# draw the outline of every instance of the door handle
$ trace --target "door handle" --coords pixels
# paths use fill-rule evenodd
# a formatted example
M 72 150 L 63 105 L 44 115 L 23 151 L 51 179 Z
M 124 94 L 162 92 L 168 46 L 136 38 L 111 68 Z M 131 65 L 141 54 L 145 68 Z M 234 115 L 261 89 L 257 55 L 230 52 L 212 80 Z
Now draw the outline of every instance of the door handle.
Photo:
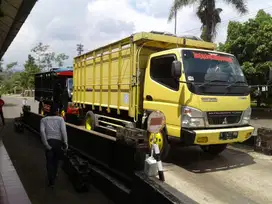
M 146 95 L 146 100 L 149 101 L 153 101 L 153 99 L 151 95 Z

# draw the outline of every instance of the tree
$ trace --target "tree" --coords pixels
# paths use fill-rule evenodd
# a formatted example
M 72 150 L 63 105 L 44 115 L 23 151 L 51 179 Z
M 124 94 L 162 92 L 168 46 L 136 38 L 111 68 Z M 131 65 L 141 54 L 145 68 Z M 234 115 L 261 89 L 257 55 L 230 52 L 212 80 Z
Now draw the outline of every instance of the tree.
M 216 29 L 217 25 L 221 22 L 220 14 L 223 10 L 220 8 L 216 8 L 216 0 L 174 0 L 174 2 L 170 10 L 168 21 L 172 20 L 174 16 L 176 11 L 186 6 L 188 6 L 197 3 L 198 6 L 196 14 L 200 20 L 202 24 L 201 28 L 202 32 L 202 33 L 201 37 L 206 41 L 212 42 L 214 39 L 216 35 Z M 244 0 L 224 0 L 226 3 L 231 4 L 242 14 L 247 12 L 247 8 Z
M 251 85 L 266 84 L 268 77 L 269 70 L 272 69 L 272 18 L 270 14 L 266 13 L 262 9 L 256 15 L 255 19 L 250 19 L 244 23 L 234 22 L 233 21 L 229 23 L 227 33 L 228 31 L 227 38 L 225 44 L 219 44 L 219 50 L 231 53 L 235 55 L 242 66 L 244 72 L 248 80 Z
M 34 57 L 30 55 L 28 55 L 28 59 L 26 61 L 24 65 L 24 70 L 22 71 L 16 71 L 12 69 L 16 66 L 17 66 L 17 62 L 14 62 L 7 64 L 6 69 L 4 69 L 4 79 L 2 84 L 1 93 L 10 93 L 14 91 L 15 89 L 18 90 L 23 91 L 27 89 L 32 89 L 34 86 L 34 74 L 40 72 L 40 69 L 36 63 Z
M 52 68 L 54 64 L 57 64 L 59 66 L 63 66 L 64 61 L 68 59 L 70 57 L 63 53 L 57 54 L 54 52 L 48 50 L 50 50 L 50 46 L 48 45 L 44 45 L 43 43 L 39 42 L 35 47 L 31 49 L 32 54 L 33 53 L 37 63 L 38 67 L 43 71 L 47 71 L 51 68 Z
M 5 70 L 4 68 L 3 73 L 1 87 L 1 94 L 4 93 L 10 93 L 12 90 L 14 86 L 13 79 L 14 70 L 12 69 L 19 63 L 15 62 L 14 62 L 7 64 Z
M 78 55 L 81 55 L 83 51 L 83 47 L 85 47 L 81 44 L 77 44 L 76 46 L 77 46 Z
M 12 72 L 13 70 L 12 69 L 19 64 L 17 62 L 13 62 L 6 65 L 6 71 L 8 72 Z
M 35 55 L 36 59 L 38 65 L 41 70 L 45 69 L 47 67 L 52 67 L 52 63 L 51 62 L 53 58 L 53 55 L 56 55 L 52 52 L 48 52 L 49 45 L 43 45 L 43 43 L 39 42 L 35 47 L 31 49 L 31 52 Z
M 64 63 L 64 61 L 68 59 L 70 57 L 68 56 L 63 53 L 59 54 L 58 54 L 55 59 L 56 65 L 57 63 L 58 67 L 62 67 Z
M 35 59 L 32 55 L 31 56 L 29 53 L 28 58 L 24 65 L 24 72 L 22 72 L 20 76 L 21 76 L 21 86 L 25 89 L 32 89 L 34 86 L 34 75 L 41 71 L 38 65 L 36 64 Z

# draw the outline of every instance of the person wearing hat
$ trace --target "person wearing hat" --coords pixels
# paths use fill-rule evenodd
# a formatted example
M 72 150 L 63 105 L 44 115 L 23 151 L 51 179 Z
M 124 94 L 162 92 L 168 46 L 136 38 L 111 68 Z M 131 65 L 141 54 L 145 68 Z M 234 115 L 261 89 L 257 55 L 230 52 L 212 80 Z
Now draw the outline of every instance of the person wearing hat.
M 41 119 L 40 123 L 40 127 L 41 139 L 43 144 L 45 148 L 46 161 L 46 165 L 48 181 L 48 186 L 53 188 L 55 184 L 55 180 L 57 176 L 59 161 L 61 158 L 63 152 L 62 151 L 62 146 L 66 150 L 68 149 L 68 145 L 67 132 L 65 122 L 64 120 L 59 114 L 58 108 L 55 106 L 51 106 L 51 110 L 49 114 L 45 117 Z

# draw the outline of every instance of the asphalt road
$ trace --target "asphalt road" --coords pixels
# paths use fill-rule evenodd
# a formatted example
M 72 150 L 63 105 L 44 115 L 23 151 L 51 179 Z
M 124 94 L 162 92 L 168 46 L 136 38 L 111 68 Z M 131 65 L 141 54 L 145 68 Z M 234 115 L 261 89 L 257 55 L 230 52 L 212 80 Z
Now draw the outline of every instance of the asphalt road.
M 13 118 L 20 115 L 22 104 L 22 97 L 2 97 L 5 101 L 4 113 L 6 120 L 6 125 L 0 134 L 4 144 L 28 195 L 33 204 L 57 204 L 61 203 L 70 204 L 76 204 L 78 203 L 82 204 L 86 203 L 101 204 L 109 204 L 113 203 L 106 198 L 102 193 L 93 187 L 91 187 L 89 192 L 81 194 L 76 193 L 72 185 L 69 181 L 65 173 L 60 169 L 57 182 L 54 190 L 47 188 L 44 150 L 41 143 L 37 136 L 27 131 L 23 134 L 18 134 L 14 132 L 13 123 Z M 33 99 L 29 99 L 29 105 L 31 105 L 33 110 L 38 110 L 37 102 L 36 104 Z
M 163 163 L 164 167 L 166 183 L 200 203 L 207 204 L 223 204 L 221 203 L 240 204 L 244 203 L 253 204 L 261 204 L 272 203 L 272 157 L 263 155 L 255 152 L 251 149 L 240 145 L 232 145 L 218 157 L 213 158 L 201 151 L 198 147 L 178 148 L 172 149 L 168 161 Z M 252 120 L 251 124 L 257 128 L 262 126 L 271 127 L 271 120 L 266 118 L 264 119 Z M 34 102 L 32 98 L 27 101 L 32 108 L 32 111 L 37 112 L 38 108 L 37 103 Z M 19 103 L 23 98 L 7 98 L 6 100 L 12 103 Z M 36 142 L 25 140 L 21 143 L 29 143 L 29 147 Z M 14 118 L 15 109 L 10 113 Z M 28 163 L 26 168 L 30 168 Z M 42 165 L 40 163 L 37 167 Z M 39 148 L 35 146 L 34 148 Z

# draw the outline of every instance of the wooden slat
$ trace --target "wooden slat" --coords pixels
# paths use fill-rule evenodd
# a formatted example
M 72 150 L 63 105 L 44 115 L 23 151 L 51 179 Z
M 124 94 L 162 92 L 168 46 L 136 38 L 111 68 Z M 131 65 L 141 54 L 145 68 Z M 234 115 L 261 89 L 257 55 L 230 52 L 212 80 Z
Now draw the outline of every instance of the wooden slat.
M 100 92 L 99 96 L 100 94 L 100 99 L 99 104 L 100 102 L 99 110 L 102 111 L 102 106 L 101 106 L 103 102 L 103 95 L 102 97 L 103 91 L 102 93 L 103 85 L 103 50 L 101 51 L 100 64 L 100 90 L 99 94 Z
M 112 52 L 111 54 L 112 50 L 112 49 L 110 46 L 109 52 L 110 52 L 109 56 L 109 60 L 108 73 L 108 106 L 107 110 L 108 114 L 110 112 L 111 98 L 111 81 L 112 73 L 111 75 L 112 69 L 112 60 L 111 56 L 112 58 Z
M 117 114 L 120 114 L 120 110 L 121 96 L 121 56 L 122 52 L 121 43 L 119 45 L 118 60 L 118 89 L 117 104 Z

